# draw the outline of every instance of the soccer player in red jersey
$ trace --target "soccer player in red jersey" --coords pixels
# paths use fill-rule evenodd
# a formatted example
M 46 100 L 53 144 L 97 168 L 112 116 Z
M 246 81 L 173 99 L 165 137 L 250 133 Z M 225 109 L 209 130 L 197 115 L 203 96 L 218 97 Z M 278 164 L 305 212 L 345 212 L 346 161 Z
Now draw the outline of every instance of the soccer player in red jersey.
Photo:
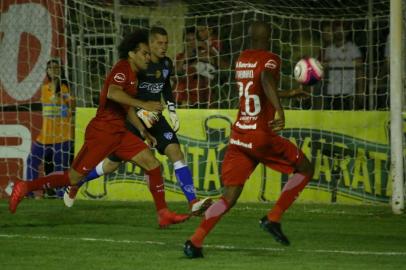
M 151 144 L 156 144 L 156 139 L 150 135 L 136 114 L 135 107 L 151 111 L 162 111 L 162 104 L 158 101 L 142 101 L 134 98 L 138 84 L 137 73 L 141 70 L 145 70 L 150 60 L 150 53 L 148 45 L 148 32 L 143 30 L 137 30 L 125 37 L 118 48 L 121 61 L 117 62 L 108 75 L 100 95 L 100 102 L 96 115 L 89 123 L 86 129 L 84 144 L 74 160 L 70 170 L 46 176 L 31 182 L 23 181 L 17 181 L 10 196 L 9 207 L 10 212 L 14 213 L 19 203 L 28 192 L 41 189 L 45 186 L 51 188 L 78 184 L 97 164 L 109 155 L 113 154 L 125 161 L 130 161 L 136 163 L 146 171 L 147 180 L 157 209 L 160 227 L 165 227 L 171 224 L 182 222 L 187 219 L 189 215 L 179 215 L 168 210 L 165 199 L 163 180 L 160 169 L 160 164 L 143 140 L 127 130 L 125 123 L 127 118 L 139 130 L 141 135 Z
M 163 97 L 167 105 L 172 127 L 161 113 L 150 112 L 142 110 L 138 111 L 138 115 L 143 111 L 141 117 L 148 132 L 157 139 L 157 143 L 155 149 L 161 154 L 167 156 L 174 167 L 174 171 L 180 187 L 188 201 L 192 215 L 201 215 L 211 204 L 211 198 L 205 198 L 201 200 L 197 199 L 193 182 L 192 175 L 188 167 L 181 149 L 176 133 L 179 128 L 179 120 L 175 110 L 172 94 L 172 89 L 170 81 L 170 77 L 173 65 L 171 59 L 165 55 L 168 47 L 168 32 L 162 27 L 155 26 L 150 29 L 149 36 L 149 43 L 151 59 L 147 69 L 139 72 L 138 77 L 139 84 L 137 90 L 136 98 L 145 101 L 160 101 Z M 121 163 L 121 159 L 113 155 L 109 155 L 109 157 L 103 161 L 87 175 L 83 183 L 99 177 L 104 174 L 110 173 L 116 170 Z M 78 189 L 73 188 L 64 194 L 64 202 L 67 207 L 73 206 Z M 139 130 L 128 122 L 127 128 L 134 134 L 141 137 Z M 152 120 L 150 117 L 143 117 L 145 113 L 154 115 Z
M 289 141 L 276 133 L 284 128 L 285 122 L 284 112 L 279 100 L 278 96 L 289 96 L 279 94 L 277 89 L 281 62 L 278 56 L 268 51 L 270 36 L 270 27 L 264 22 L 254 22 L 251 26 L 249 31 L 252 48 L 242 51 L 236 63 L 236 80 L 240 93 L 240 106 L 237 118 L 233 126 L 229 144 L 224 159 L 222 167 L 222 179 L 224 186 L 223 196 L 206 211 L 201 223 L 194 233 L 184 245 L 184 252 L 186 256 L 191 258 L 202 257 L 202 247 L 204 239 L 222 217 L 226 213 L 233 207 L 242 192 L 244 184 L 259 163 L 263 163 L 267 166 L 282 173 L 293 174 L 285 185 L 279 198 L 271 210 L 260 221 L 261 228 L 270 233 L 274 239 L 284 245 L 290 245 L 289 241 L 282 231 L 280 221 L 283 214 L 291 205 L 313 176 L 313 167 L 302 151 Z

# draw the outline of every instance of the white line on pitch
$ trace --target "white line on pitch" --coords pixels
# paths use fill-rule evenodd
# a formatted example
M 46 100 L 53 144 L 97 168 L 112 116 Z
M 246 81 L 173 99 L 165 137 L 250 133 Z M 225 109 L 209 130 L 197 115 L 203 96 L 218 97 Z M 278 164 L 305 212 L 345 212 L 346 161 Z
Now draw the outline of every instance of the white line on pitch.
M 8 235 L 0 234 L 0 237 L 7 238 L 20 238 L 18 237 L 25 238 L 35 239 L 48 240 L 66 240 L 73 241 L 77 240 L 81 241 L 98 242 L 122 243 L 129 244 L 142 244 L 161 245 L 166 245 L 166 243 L 157 241 L 151 241 L 145 240 L 147 241 L 127 240 L 120 240 L 104 238 L 94 238 L 82 237 L 78 238 L 58 237 L 39 236 L 23 235 Z
M 303 212 L 312 213 L 324 214 L 333 215 L 340 215 L 361 216 L 374 216 L 377 214 L 375 213 L 368 212 L 362 213 L 350 212 L 343 210 L 332 210 L 316 209 L 312 209 L 306 210 L 308 209 L 303 209 Z M 233 211 L 248 211 L 252 212 L 255 211 L 262 212 L 266 212 L 270 210 L 270 207 L 266 207 L 262 208 L 256 207 L 245 206 L 243 207 L 235 207 L 234 206 Z
M 406 256 L 406 252 L 390 252 L 370 251 L 356 251 L 336 250 L 306 250 L 298 249 L 297 251 L 301 252 L 312 253 L 336 253 L 341 254 L 360 255 L 368 255 L 387 256 Z
M 39 236 L 21 235 L 12 235 L 0 234 L 0 237 L 5 238 L 25 238 L 47 240 L 53 241 L 57 240 L 80 241 L 98 242 L 102 242 L 130 244 L 138 244 L 161 245 L 168 245 L 168 243 L 157 241 L 149 241 L 127 240 L 120 240 L 105 238 L 94 238 L 82 237 L 78 238 L 58 237 Z M 297 252 L 308 253 L 330 253 L 352 255 L 363 255 L 386 256 L 406 256 L 406 252 L 379 251 L 362 251 L 340 250 L 322 250 L 318 249 L 314 250 L 306 249 L 307 250 L 300 249 L 296 249 Z M 261 251 L 266 251 L 281 252 L 289 249 L 281 248 L 275 248 L 261 247 L 257 248 L 253 247 L 244 247 L 221 245 L 205 245 L 205 247 L 210 248 L 216 249 L 231 250 Z

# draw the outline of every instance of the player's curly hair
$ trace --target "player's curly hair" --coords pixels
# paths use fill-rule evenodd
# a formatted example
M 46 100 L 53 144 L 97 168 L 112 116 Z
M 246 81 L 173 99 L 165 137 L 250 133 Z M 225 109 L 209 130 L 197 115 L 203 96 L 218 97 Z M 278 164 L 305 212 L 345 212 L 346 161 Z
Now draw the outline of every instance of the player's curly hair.
M 119 57 L 121 59 L 127 59 L 128 57 L 128 53 L 138 48 L 140 43 L 144 43 L 148 45 L 148 31 L 141 29 L 136 29 L 131 33 L 125 36 L 118 47 Z

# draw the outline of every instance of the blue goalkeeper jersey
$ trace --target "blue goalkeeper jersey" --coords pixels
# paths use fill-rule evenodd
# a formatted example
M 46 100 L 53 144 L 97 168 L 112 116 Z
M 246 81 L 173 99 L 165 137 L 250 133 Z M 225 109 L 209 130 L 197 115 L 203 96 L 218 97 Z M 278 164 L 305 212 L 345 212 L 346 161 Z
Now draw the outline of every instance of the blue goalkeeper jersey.
M 137 93 L 136 98 L 141 100 L 152 101 L 160 101 L 162 94 L 165 101 L 169 101 L 173 102 L 172 88 L 170 81 L 170 75 L 172 74 L 173 64 L 170 58 L 165 57 L 160 59 L 157 63 L 150 62 L 147 69 L 139 72 L 138 75 L 138 80 L 139 80 Z

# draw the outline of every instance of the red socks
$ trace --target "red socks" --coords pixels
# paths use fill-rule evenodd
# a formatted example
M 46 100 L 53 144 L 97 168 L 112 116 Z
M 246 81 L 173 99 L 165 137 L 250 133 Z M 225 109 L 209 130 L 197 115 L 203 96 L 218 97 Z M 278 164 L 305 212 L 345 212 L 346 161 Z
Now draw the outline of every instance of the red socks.
M 275 222 L 279 222 L 283 214 L 297 198 L 299 194 L 305 187 L 312 177 L 299 173 L 295 173 L 288 181 L 285 185 L 280 196 L 278 200 L 272 209 L 268 214 L 268 220 Z
M 156 206 L 157 212 L 165 208 L 167 208 L 167 205 L 165 199 L 164 183 L 163 180 L 161 173 L 160 167 L 158 167 L 154 169 L 149 171 L 146 171 L 146 179 L 151 193 Z
M 26 184 L 29 192 L 37 190 L 41 190 L 45 188 L 53 188 L 62 187 L 70 185 L 69 175 L 69 171 L 64 171 L 62 172 L 55 172 L 50 174 L 46 176 L 35 179 L 32 181 L 26 181 Z
M 206 236 L 214 227 L 219 221 L 222 217 L 229 209 L 229 205 L 225 198 L 221 196 L 220 200 L 210 206 L 206 211 L 204 215 L 203 220 L 190 239 L 196 247 L 201 247 Z
M 279 222 L 284 211 L 286 211 L 295 200 L 299 194 L 310 180 L 311 176 L 303 175 L 305 174 L 296 173 L 289 180 L 285 185 L 279 198 L 272 210 L 268 214 L 268 219 L 275 222 Z M 210 206 L 206 211 L 203 219 L 199 226 L 191 237 L 190 239 L 196 247 L 201 247 L 206 236 L 214 227 L 219 221 L 226 212 L 230 209 L 229 204 L 225 198 L 221 197 L 219 201 Z

